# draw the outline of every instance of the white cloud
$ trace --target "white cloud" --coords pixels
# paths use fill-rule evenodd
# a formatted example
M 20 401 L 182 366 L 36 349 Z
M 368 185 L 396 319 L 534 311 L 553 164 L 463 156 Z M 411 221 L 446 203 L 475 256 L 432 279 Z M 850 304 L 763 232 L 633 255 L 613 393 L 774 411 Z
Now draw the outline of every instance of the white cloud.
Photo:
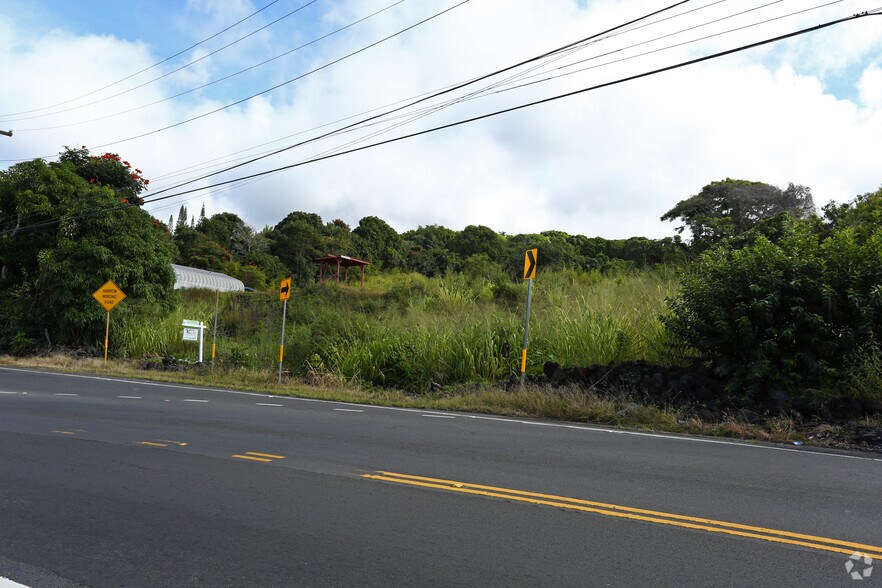
M 295 169 L 197 196 L 185 203 L 195 211 L 205 202 L 208 214 L 230 209 L 258 228 L 277 222 L 294 209 L 318 213 L 327 221 L 340 217 L 353 226 L 364 216 L 379 215 L 401 231 L 432 223 L 457 228 L 481 223 L 509 234 L 553 229 L 610 237 L 672 235 L 674 226 L 657 220 L 664 212 L 711 181 L 733 176 L 783 185 L 791 181 L 812 187 L 818 205 L 832 198 L 841 201 L 879 187 L 878 137 L 882 136 L 882 68 L 867 61 L 882 41 L 878 27 L 850 24 L 774 48 L 745 53 Z M 490 0 L 470 3 L 410 33 L 262 97 L 193 122 L 111 147 L 155 178 L 291 134 L 478 75 L 579 38 L 661 6 L 648 0 L 591 2 L 583 9 L 568 1 Z M 0 15 L 0 31 L 14 31 L 10 39 L 0 34 L 0 75 L 15 82 L 14 91 L 0 94 L 0 111 L 15 113 L 76 97 L 164 58 L 145 44 L 122 41 L 109 30 L 83 37 L 60 31 L 33 38 Z M 850 0 L 842 7 L 772 24 L 459 105 L 373 139 L 378 140 L 599 83 L 821 21 L 867 8 L 864 0 Z M 211 90 L 99 122 L 52 131 L 18 132 L 11 141 L 0 141 L 0 159 L 55 154 L 64 145 L 96 145 L 162 128 L 220 107 L 230 100 Z M 238 50 L 231 62 L 221 52 L 181 79 L 174 76 L 108 102 L 48 119 L 0 123 L 0 128 L 21 129 L 87 119 L 156 101 L 191 84 L 266 58 L 330 30 L 313 18 L 298 30 L 277 31 Z M 285 80 L 341 56 L 432 13 L 423 3 L 406 3 L 295 58 L 282 61 L 264 79 Z M 245 3 L 191 2 L 188 12 L 208 15 L 193 37 L 181 41 L 181 47 L 255 10 Z M 733 8 L 710 9 L 597 44 L 613 50 L 725 14 Z M 296 162 L 363 135 L 351 134 L 277 156 L 233 172 L 242 175 Z M 608 56 L 610 60 L 759 20 L 759 12 Z M 863 74 L 851 81 L 858 103 L 825 94 L 827 76 L 858 64 Z M 386 2 L 339 1 L 325 18 L 340 26 L 381 7 Z M 251 76 L 239 90 L 218 90 L 238 98 L 263 87 Z M 165 219 L 181 205 L 173 198 L 155 216 Z M 315 130 L 257 150 L 262 151 L 316 135 Z M 152 193 L 178 178 L 154 181 Z

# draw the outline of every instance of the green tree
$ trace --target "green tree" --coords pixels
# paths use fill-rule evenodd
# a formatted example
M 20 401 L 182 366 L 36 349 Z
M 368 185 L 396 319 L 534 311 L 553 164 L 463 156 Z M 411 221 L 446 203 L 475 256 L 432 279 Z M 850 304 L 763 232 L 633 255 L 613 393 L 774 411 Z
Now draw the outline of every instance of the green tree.
M 701 251 L 727 238 L 738 235 L 750 229 L 764 219 L 769 218 L 781 212 L 787 212 L 796 218 L 807 218 L 815 212 L 810 189 L 804 186 L 791 184 L 784 190 L 765 183 L 728 179 L 707 184 L 698 194 L 680 202 L 662 216 L 661 220 L 673 221 L 679 219 L 684 223 L 675 229 L 679 234 L 688 228 L 692 236 L 692 245 Z
M 71 164 L 76 174 L 94 185 L 111 187 L 123 203 L 138 205 L 144 204 L 140 195 L 149 187 L 149 180 L 144 178 L 142 170 L 133 167 L 128 161 L 122 160 L 118 154 L 108 152 L 98 156 L 92 156 L 87 148 L 75 148 L 65 147 L 64 151 L 59 154 L 59 162 Z
M 504 237 L 488 227 L 479 225 L 468 225 L 449 242 L 449 249 L 458 254 L 464 259 L 472 255 L 485 254 L 493 261 L 499 263 L 504 260 Z
M 173 275 L 170 266 L 174 249 L 164 225 L 136 206 L 134 200 L 147 183 L 132 179 L 131 166 L 115 157 L 92 157 L 83 149 L 65 151 L 58 162 L 49 163 L 39 160 L 21 163 L 0 174 L 0 217 L 4 222 L 0 250 L 6 277 L 0 284 L 7 301 L 2 311 L 4 343 L 17 332 L 36 337 L 44 328 L 53 334 L 53 340 L 64 343 L 93 343 L 102 329 L 102 311 L 90 295 L 108 279 L 113 279 L 133 302 L 168 303 L 172 298 Z
M 234 251 L 234 235 L 245 227 L 245 223 L 238 215 L 228 212 L 225 212 L 212 215 L 209 219 L 202 215 L 195 229 L 230 252 Z
M 176 262 L 185 266 L 208 270 L 222 272 L 224 264 L 232 261 L 232 254 L 224 247 L 195 229 L 185 225 L 176 229 L 173 240 L 177 250 Z
M 818 233 L 815 222 L 795 220 L 785 214 L 778 223 L 775 243 L 758 231 L 742 248 L 720 247 L 706 251 L 683 279 L 679 295 L 670 302 L 670 312 L 664 322 L 674 336 L 715 363 L 717 371 L 727 379 L 729 390 L 742 390 L 761 397 L 778 388 L 794 392 L 835 386 L 846 377 L 845 370 L 855 352 L 882 339 L 882 225 L 861 238 L 851 226 L 836 230 L 828 238 Z
M 286 267 L 297 283 L 302 285 L 314 282 L 318 268 L 313 259 L 327 253 L 324 250 L 323 224 L 320 216 L 312 213 L 296 211 L 289 214 L 275 226 L 268 236 L 270 241 L 270 252 L 278 258 Z
M 369 216 L 361 219 L 358 226 L 352 231 L 355 247 L 362 259 L 385 269 L 399 268 L 403 266 L 405 258 L 405 251 L 404 242 L 400 235 L 386 222 L 376 216 Z

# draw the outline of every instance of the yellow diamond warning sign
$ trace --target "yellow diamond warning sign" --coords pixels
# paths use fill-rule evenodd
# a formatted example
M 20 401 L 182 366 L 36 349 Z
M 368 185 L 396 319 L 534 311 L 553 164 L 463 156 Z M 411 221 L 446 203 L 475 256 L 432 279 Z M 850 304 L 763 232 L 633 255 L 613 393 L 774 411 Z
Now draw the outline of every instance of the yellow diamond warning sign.
M 126 297 L 125 293 L 110 279 L 106 283 L 93 293 L 93 297 L 109 312 Z

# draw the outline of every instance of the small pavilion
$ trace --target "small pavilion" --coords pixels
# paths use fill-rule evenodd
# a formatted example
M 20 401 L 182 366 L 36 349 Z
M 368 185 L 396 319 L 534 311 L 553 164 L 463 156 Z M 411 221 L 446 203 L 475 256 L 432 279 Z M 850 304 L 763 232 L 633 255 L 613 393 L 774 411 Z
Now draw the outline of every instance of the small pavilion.
M 320 264 L 320 282 L 322 283 L 331 280 L 341 281 L 341 271 L 342 273 L 342 279 L 345 283 L 348 277 L 348 272 L 351 267 L 359 267 L 361 271 L 361 285 L 364 286 L 364 270 L 365 266 L 370 265 L 369 262 L 345 256 L 328 255 L 322 257 L 314 258 L 314 261 Z

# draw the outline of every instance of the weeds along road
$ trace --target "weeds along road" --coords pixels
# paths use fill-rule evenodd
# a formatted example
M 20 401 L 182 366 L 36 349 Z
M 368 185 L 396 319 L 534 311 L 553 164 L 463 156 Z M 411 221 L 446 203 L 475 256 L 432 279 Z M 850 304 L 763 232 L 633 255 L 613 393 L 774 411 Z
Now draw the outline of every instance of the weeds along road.
M 720 440 L 615 431 L 572 424 L 363 406 L 144 382 L 2 368 L 0 372 L 0 576 L 31 586 L 513 585 L 632 586 L 839 586 L 855 585 L 851 576 L 882 565 L 882 458 L 872 454 L 818 452 L 795 447 L 751 445 Z M 882 568 L 859 585 L 882 585 Z M 857 551 L 870 559 L 849 559 Z

